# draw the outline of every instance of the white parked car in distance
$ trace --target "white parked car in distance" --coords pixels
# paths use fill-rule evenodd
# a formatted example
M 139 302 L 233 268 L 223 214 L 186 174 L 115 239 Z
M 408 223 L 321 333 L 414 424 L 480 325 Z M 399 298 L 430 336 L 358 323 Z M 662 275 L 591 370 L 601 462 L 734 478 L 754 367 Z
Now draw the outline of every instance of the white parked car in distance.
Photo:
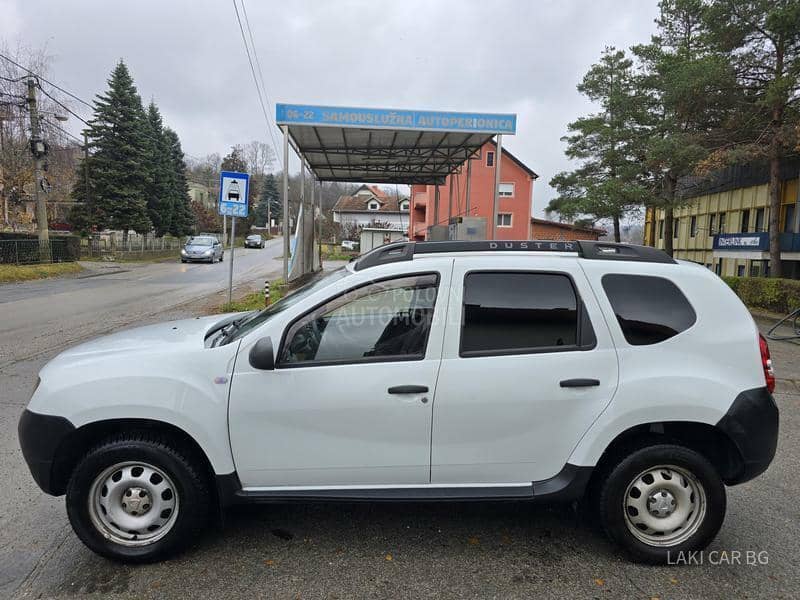
M 359 246 L 359 242 L 350 240 L 343 240 L 341 243 L 341 249 L 348 251 L 354 251 L 358 250 Z
M 202 531 L 216 509 L 236 503 L 314 500 L 462 500 L 583 501 L 608 534 L 636 560 L 662 564 L 677 552 L 702 549 L 716 536 L 726 513 L 726 487 L 750 480 L 768 468 L 776 450 L 779 417 L 773 397 L 774 377 L 767 344 L 743 304 L 715 274 L 696 264 L 676 261 L 652 248 L 596 242 L 403 242 L 380 247 L 259 312 L 196 318 L 124 331 L 68 349 L 45 366 L 18 429 L 23 454 L 37 483 L 47 494 L 66 495 L 67 511 L 75 532 L 88 547 L 103 556 L 128 561 L 154 560 L 178 550 Z

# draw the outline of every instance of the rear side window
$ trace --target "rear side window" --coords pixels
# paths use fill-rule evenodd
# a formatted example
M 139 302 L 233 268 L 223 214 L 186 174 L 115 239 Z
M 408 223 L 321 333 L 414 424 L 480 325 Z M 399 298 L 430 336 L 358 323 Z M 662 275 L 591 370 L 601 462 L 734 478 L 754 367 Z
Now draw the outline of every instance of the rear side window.
M 578 340 L 588 340 L 594 346 L 594 335 L 569 277 L 563 274 L 515 272 L 475 272 L 466 275 L 464 285 L 463 316 L 460 356 L 478 356 L 578 349 Z
M 632 345 L 649 345 L 662 342 L 690 328 L 696 322 L 696 313 L 680 289 L 670 281 L 661 277 L 618 274 L 609 274 L 602 277 L 602 284 L 627 342 Z

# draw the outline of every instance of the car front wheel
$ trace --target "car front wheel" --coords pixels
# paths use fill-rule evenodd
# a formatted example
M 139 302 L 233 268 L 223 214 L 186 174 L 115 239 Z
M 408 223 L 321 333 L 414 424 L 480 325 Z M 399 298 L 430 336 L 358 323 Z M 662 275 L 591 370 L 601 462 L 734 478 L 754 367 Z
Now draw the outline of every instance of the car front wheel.
M 200 468 L 190 456 L 168 440 L 149 433 L 120 435 L 106 440 L 87 454 L 73 472 L 67 491 L 66 502 L 69 519 L 76 534 L 91 550 L 105 557 L 126 562 L 150 562 L 176 552 L 198 536 L 208 521 L 210 506 L 209 488 Z
M 635 560 L 652 564 L 674 563 L 689 552 L 703 549 L 714 539 L 723 522 L 726 510 L 726 496 L 724 484 L 712 464 L 700 454 L 681 445 L 660 444 L 635 450 L 611 469 L 600 489 L 599 505 L 601 522 L 608 536 L 622 546 Z

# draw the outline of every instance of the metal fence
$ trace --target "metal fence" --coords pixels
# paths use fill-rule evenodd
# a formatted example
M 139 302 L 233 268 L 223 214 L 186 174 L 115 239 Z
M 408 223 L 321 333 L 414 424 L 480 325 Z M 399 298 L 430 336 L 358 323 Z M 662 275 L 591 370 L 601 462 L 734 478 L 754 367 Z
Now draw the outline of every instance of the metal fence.
M 111 260 L 119 258 L 165 254 L 178 251 L 183 245 L 184 239 L 167 236 L 157 237 L 151 234 L 143 235 L 130 233 L 126 239 L 121 232 L 111 232 L 100 234 L 94 234 L 81 242 L 81 255 L 88 258 L 105 258 Z
M 22 239 L 0 240 L 0 264 L 13 264 L 17 265 L 58 262 L 70 262 L 78 260 L 80 253 L 77 244 L 71 243 L 66 239 L 52 238 L 47 242 L 41 242 L 37 239 Z

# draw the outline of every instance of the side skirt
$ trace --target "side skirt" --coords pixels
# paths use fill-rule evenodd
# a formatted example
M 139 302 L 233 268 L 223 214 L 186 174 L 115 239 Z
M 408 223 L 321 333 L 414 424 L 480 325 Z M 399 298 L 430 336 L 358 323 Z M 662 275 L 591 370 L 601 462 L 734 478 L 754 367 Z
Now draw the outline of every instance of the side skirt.
M 465 501 L 516 501 L 571 502 L 581 497 L 591 476 L 592 468 L 568 464 L 555 476 L 546 480 L 527 483 L 495 484 L 435 484 L 398 486 L 390 485 L 368 486 L 290 486 L 255 488 L 242 488 L 235 473 L 217 476 L 217 489 L 222 506 L 245 503 L 277 503 L 297 501 L 354 502 L 412 502 Z

